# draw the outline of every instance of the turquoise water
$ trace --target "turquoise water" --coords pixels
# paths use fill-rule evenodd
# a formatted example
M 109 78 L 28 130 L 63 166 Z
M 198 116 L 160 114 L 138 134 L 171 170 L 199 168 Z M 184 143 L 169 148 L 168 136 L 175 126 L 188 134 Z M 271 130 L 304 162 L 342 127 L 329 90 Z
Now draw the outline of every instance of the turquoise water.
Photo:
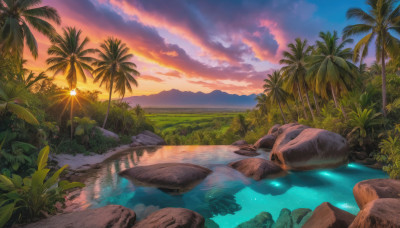
M 230 162 L 247 158 L 233 153 L 236 147 L 228 146 L 165 146 L 151 149 L 144 149 L 128 151 L 108 160 L 101 169 L 93 172 L 86 182 L 86 186 L 74 200 L 70 202 L 83 208 L 90 207 L 96 208 L 110 204 L 118 204 L 133 209 L 137 214 L 139 220 L 157 209 L 167 207 L 184 207 L 198 212 L 207 218 L 211 218 L 222 227 L 233 227 L 252 218 L 263 211 L 270 212 L 276 220 L 282 207 L 292 210 L 299 208 L 308 208 L 313 209 L 323 202 L 327 201 L 338 207 L 351 213 L 356 214 L 359 210 L 352 194 L 352 188 L 358 182 L 366 179 L 381 178 L 387 178 L 386 174 L 381 171 L 372 169 L 353 163 L 334 169 L 330 169 L 300 172 L 291 172 L 282 178 L 261 180 L 257 182 L 226 166 Z M 136 186 L 126 179 L 118 176 L 118 172 L 133 166 L 154 164 L 167 162 L 184 162 L 201 165 L 213 170 L 212 174 L 190 191 L 182 195 L 171 195 L 155 188 Z M 259 157 L 269 158 L 268 152 L 262 152 Z

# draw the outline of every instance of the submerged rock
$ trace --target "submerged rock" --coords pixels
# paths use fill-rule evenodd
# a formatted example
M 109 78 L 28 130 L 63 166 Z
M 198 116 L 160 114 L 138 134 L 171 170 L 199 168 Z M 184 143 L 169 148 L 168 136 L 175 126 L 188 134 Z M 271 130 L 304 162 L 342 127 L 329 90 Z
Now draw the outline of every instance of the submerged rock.
M 299 228 L 303 227 L 303 226 L 308 220 L 312 215 L 312 210 L 305 208 L 298 208 L 300 209 L 293 210 L 291 214 L 292 218 L 293 228 Z
M 262 212 L 256 216 L 252 219 L 237 226 L 237 228 L 272 228 L 274 224 L 274 221 L 271 214 L 267 212 Z
M 128 169 L 121 172 L 118 174 L 127 178 L 140 185 L 151 186 L 156 187 L 162 189 L 180 192 L 184 192 L 191 189 L 211 173 L 212 171 L 206 168 L 196 165 L 185 163 L 163 163 L 159 164 L 144 166 L 139 166 Z
M 244 140 L 239 140 L 235 142 L 230 145 L 236 146 L 240 146 L 247 145 L 249 144 Z
M 226 192 L 226 190 L 224 189 L 215 188 L 210 190 L 205 194 L 205 201 L 208 205 L 207 209 L 211 214 L 212 216 L 221 215 L 233 214 L 241 209 L 240 205 L 236 203 L 236 199 L 234 195 L 230 193 Z
M 276 136 L 272 134 L 268 134 L 259 139 L 254 145 L 257 149 L 260 148 L 267 148 L 269 149 L 273 147 L 276 139 Z
M 384 199 L 378 199 L 370 202 L 363 207 L 365 208 L 361 210 L 356 217 L 353 222 L 349 227 L 351 228 L 366 227 L 371 227 L 394 228 L 400 228 L 400 199 L 388 198 Z
M 283 172 L 282 168 L 272 162 L 265 159 L 259 158 L 249 158 L 235 162 L 230 163 L 229 166 L 237 170 L 245 175 L 254 179 L 255 180 L 260 180 L 268 177 L 272 177 L 277 176 L 282 174 Z
M 400 198 L 400 180 L 386 179 L 368 179 L 370 180 L 365 180 L 358 183 L 354 186 L 353 191 L 354 196 L 357 203 L 360 209 L 363 209 L 366 204 L 374 200 L 381 198 Z
M 203 228 L 205 223 L 204 219 L 201 215 L 196 212 L 183 208 L 164 208 L 153 213 L 141 221 L 138 222 L 132 227 L 137 228 L 170 228 L 174 227 L 191 228 Z
M 205 222 L 205 228 L 219 228 L 219 225 L 212 220 L 210 219 L 206 219 Z
M 286 169 L 299 170 L 304 170 L 327 167 L 334 167 L 344 164 L 348 159 L 348 148 L 346 139 L 335 133 L 326 130 L 313 128 L 298 124 L 287 124 L 280 127 L 277 131 L 278 136 L 270 155 L 272 161 L 277 163 Z
M 252 157 L 260 155 L 261 154 L 254 151 L 252 151 L 240 149 L 241 150 L 238 150 L 234 151 L 234 153 L 245 156 L 249 156 Z
M 344 228 L 349 226 L 354 220 L 355 216 L 345 211 L 335 207 L 328 202 L 324 202 L 315 209 L 312 215 L 304 225 L 303 228 Z
M 110 205 L 95 209 L 88 209 L 83 211 L 79 211 L 66 214 L 62 214 L 53 216 L 35 223 L 29 224 L 22 227 L 29 228 L 76 228 L 74 227 L 85 228 L 93 227 L 100 228 L 130 228 L 134 224 L 136 217 L 135 213 L 131 210 L 122 206 L 116 205 Z
M 291 212 L 289 209 L 283 208 L 285 209 L 282 209 L 278 218 L 274 226 L 274 228 L 291 228 L 293 227 L 293 223 L 292 219 Z
M 147 130 L 146 130 L 141 133 L 135 136 L 132 136 L 132 143 L 131 145 L 132 147 L 137 146 L 149 146 L 162 145 L 166 145 L 166 143 L 164 139 L 154 133 Z

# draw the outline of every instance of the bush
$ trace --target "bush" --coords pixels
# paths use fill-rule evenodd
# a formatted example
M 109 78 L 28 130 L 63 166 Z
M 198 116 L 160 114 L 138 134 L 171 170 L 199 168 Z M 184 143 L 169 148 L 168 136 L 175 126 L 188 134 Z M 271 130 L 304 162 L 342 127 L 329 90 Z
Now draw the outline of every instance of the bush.
M 381 150 L 381 153 L 375 155 L 376 160 L 382 162 L 386 164 L 383 168 L 383 170 L 387 172 L 391 178 L 396 179 L 400 179 L 400 125 L 398 125 L 393 132 L 391 132 L 387 139 L 382 140 L 379 146 Z

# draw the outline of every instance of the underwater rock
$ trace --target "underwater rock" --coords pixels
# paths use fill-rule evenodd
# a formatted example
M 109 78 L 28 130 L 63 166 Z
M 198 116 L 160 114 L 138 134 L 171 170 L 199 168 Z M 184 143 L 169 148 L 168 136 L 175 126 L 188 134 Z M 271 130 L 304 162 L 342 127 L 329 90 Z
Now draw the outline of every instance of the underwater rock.
M 260 154 L 254 151 L 252 151 L 240 149 L 241 150 L 234 151 L 234 153 L 245 156 L 249 156 L 252 157 L 260 155 Z
M 274 145 L 276 138 L 276 136 L 272 134 L 268 134 L 259 139 L 254 145 L 257 149 L 260 148 L 272 148 Z
M 249 144 L 244 140 L 239 140 L 235 142 L 230 145 L 236 146 L 240 146 L 247 145 Z
M 206 219 L 205 222 L 205 228 L 219 228 L 219 225 L 212 220 L 210 219 Z
M 132 142 L 131 146 L 133 147 L 138 146 L 149 146 L 162 145 L 166 145 L 166 143 L 164 139 L 154 133 L 147 130 L 146 130 L 135 136 L 132 136 Z
M 271 214 L 267 212 L 262 212 L 256 216 L 252 219 L 237 226 L 237 228 L 272 228 L 274 224 L 274 221 Z
M 159 164 L 144 166 L 139 166 L 128 169 L 121 172 L 118 174 L 131 180 L 138 185 L 151 186 L 166 190 L 170 190 L 172 192 L 183 192 L 187 191 L 191 189 L 195 186 L 211 173 L 212 171 L 208 169 L 201 166 L 185 163 L 163 163 Z
M 237 170 L 245 175 L 254 179 L 255 180 L 260 180 L 269 177 L 277 176 L 282 174 L 283 170 L 277 165 L 272 162 L 265 159 L 259 158 L 249 158 L 235 162 L 230 163 L 229 166 Z
M 304 225 L 303 228 L 344 228 L 349 226 L 353 221 L 355 217 L 354 215 L 350 213 L 335 207 L 328 202 L 324 202 L 315 209 L 312 215 Z
M 338 166 L 344 164 L 348 159 L 348 148 L 346 139 L 338 134 L 322 129 L 311 128 L 303 125 L 291 123 L 281 126 L 278 130 L 278 136 L 270 155 L 271 160 L 277 163 L 287 170 L 307 170 L 311 169 Z
M 303 226 L 312 215 L 312 210 L 311 210 L 307 208 L 301 208 L 293 210 L 291 214 L 292 218 L 293 228 L 299 228 L 303 227 Z
M 132 228 L 148 228 L 152 227 L 157 228 L 175 227 L 190 228 L 203 228 L 205 223 L 205 219 L 198 213 L 184 208 L 164 208 L 153 213 L 148 216 L 144 219 L 136 223 Z
M 360 209 L 363 209 L 366 204 L 374 200 L 381 198 L 400 198 L 400 180 L 386 179 L 368 179 L 370 180 L 365 180 L 358 183 L 354 186 L 353 191 L 354 197 Z
M 223 189 L 219 189 L 215 188 L 210 190 L 205 194 L 205 202 L 207 203 L 207 207 L 208 211 L 213 215 L 211 216 L 222 215 L 233 214 L 241 209 L 240 205 L 236 203 L 236 199 L 234 195 L 227 192 Z
M 116 205 L 110 205 L 95 209 L 88 209 L 83 211 L 79 211 L 65 214 L 56 215 L 46 219 L 41 220 L 35 223 L 29 224 L 22 227 L 29 228 L 64 228 L 79 227 L 114 228 L 130 228 L 134 223 L 136 219 L 135 212 L 129 209 L 122 206 Z
M 274 228 L 291 228 L 293 227 L 293 223 L 292 219 L 291 212 L 289 209 L 283 208 L 285 209 L 282 209 L 278 218 L 276 222 L 273 227 Z
M 365 208 L 361 210 L 356 217 L 353 222 L 349 227 L 351 228 L 366 227 L 371 227 L 394 228 L 400 228 L 400 199 L 388 198 L 383 199 L 378 199 L 370 202 L 363 207 Z

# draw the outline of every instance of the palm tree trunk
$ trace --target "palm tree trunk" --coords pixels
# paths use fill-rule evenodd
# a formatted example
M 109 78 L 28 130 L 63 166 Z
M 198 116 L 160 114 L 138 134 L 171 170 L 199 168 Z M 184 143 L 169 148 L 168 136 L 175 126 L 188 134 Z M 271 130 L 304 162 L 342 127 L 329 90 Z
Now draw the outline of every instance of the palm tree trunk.
M 113 84 L 113 78 L 111 78 L 110 88 L 109 99 L 107 111 L 104 122 L 103 123 L 103 129 L 105 129 L 105 126 L 108 118 L 110 107 L 112 94 Z
M 71 127 L 70 131 L 71 131 L 70 133 L 71 141 L 73 137 L 73 98 L 72 96 L 70 97 L 71 101 L 70 116 Z
M 278 100 L 278 104 L 280 109 L 281 114 L 285 124 L 287 123 L 287 122 L 284 115 L 281 105 L 281 104 Z
M 300 86 L 299 85 L 297 86 L 298 90 L 299 96 L 303 106 L 304 117 L 307 119 L 308 119 L 308 117 L 305 106 L 304 101 L 302 95 L 302 93 L 300 89 Z
M 291 117 L 293 118 L 294 115 L 293 114 L 292 108 L 291 110 L 289 103 L 288 105 L 287 101 L 286 104 L 287 106 Z
M 308 104 L 308 106 L 312 116 L 312 119 L 315 120 L 315 116 L 314 115 L 313 110 L 310 103 L 308 92 L 306 91 L 305 93 L 307 102 Z
M 331 89 L 335 104 L 335 107 L 338 108 L 339 108 L 340 105 L 340 108 L 345 119 L 347 119 L 347 115 L 342 105 L 340 103 L 339 105 L 336 97 L 336 91 L 334 89 L 332 83 L 331 85 Z
M 318 116 L 320 113 L 320 109 L 317 99 L 315 95 L 315 92 L 313 91 L 312 90 L 313 96 L 314 101 L 317 111 Z
M 381 58 L 382 66 L 382 107 L 383 115 L 385 118 L 387 114 L 386 109 L 387 104 L 386 91 L 386 74 L 385 57 L 385 51 L 383 46 L 382 48 Z

